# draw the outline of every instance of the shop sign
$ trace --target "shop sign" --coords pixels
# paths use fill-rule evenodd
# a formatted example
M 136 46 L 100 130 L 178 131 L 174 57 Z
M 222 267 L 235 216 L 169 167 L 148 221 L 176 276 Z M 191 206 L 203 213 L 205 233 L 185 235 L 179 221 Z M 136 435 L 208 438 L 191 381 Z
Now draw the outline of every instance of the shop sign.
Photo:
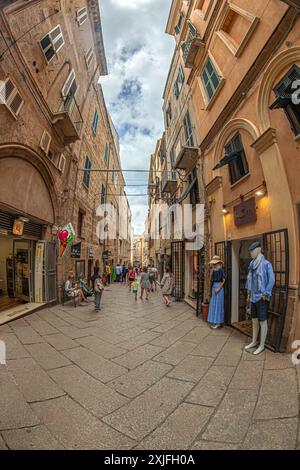
M 81 257 L 81 242 L 78 243 L 71 246 L 71 258 L 75 258 L 80 259 Z
M 15 235 L 21 236 L 23 235 L 24 227 L 24 222 L 18 219 L 15 219 L 14 222 L 13 229 L 12 233 Z
M 240 204 L 239 205 L 234 207 L 234 216 L 235 226 L 239 226 L 253 222 L 257 220 L 256 206 L 256 202 L 254 197 L 246 201 L 244 201 Z
M 92 247 L 88 247 L 88 259 L 92 259 L 94 258 L 93 249 Z

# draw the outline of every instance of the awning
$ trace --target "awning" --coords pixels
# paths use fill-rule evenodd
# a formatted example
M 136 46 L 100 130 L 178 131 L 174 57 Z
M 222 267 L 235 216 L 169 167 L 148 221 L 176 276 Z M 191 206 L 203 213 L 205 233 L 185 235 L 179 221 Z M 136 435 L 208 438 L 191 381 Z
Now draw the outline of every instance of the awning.
M 271 110 L 276 109 L 285 109 L 292 101 L 290 94 L 285 96 L 282 96 L 278 97 L 275 101 L 270 107 Z
M 190 184 L 188 188 L 184 193 L 177 201 L 177 203 L 181 204 L 188 196 L 191 192 L 197 180 L 197 177 L 194 177 L 194 178 Z
M 221 159 L 219 163 L 213 168 L 213 172 L 214 171 L 226 165 L 227 165 L 239 157 L 243 156 L 242 155 L 242 150 L 238 151 L 235 151 L 227 155 L 225 155 L 225 157 Z

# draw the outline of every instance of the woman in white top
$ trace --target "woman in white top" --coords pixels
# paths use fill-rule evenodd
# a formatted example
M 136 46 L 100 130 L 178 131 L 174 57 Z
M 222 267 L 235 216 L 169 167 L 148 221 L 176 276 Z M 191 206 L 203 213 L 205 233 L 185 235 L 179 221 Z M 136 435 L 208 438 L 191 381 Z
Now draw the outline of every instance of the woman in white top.
M 78 298 L 78 304 L 80 305 L 83 300 L 87 303 L 88 302 L 83 293 L 82 289 L 74 287 L 75 279 L 74 273 L 70 271 L 68 278 L 68 279 L 65 284 L 65 291 L 68 297 L 73 298 Z
M 167 306 L 170 306 L 171 302 L 171 296 L 174 286 L 174 280 L 173 276 L 169 267 L 166 267 L 166 272 L 161 281 L 162 295 L 164 299 Z

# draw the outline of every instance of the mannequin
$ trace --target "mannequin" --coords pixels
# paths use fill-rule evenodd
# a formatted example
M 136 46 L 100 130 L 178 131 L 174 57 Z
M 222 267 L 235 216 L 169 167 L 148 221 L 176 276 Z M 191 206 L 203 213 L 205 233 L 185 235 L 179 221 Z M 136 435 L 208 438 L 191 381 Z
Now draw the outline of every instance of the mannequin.
M 268 311 L 269 303 L 275 281 L 274 271 L 270 262 L 266 260 L 263 254 L 260 242 L 254 242 L 249 248 L 249 252 L 252 259 L 250 264 L 246 287 L 248 294 L 248 301 L 251 301 L 252 335 L 252 342 L 244 348 L 247 352 L 251 352 L 255 348 L 253 354 L 257 355 L 263 352 L 265 348 L 265 343 L 268 331 Z M 260 341 L 258 344 L 259 329 L 260 331 Z

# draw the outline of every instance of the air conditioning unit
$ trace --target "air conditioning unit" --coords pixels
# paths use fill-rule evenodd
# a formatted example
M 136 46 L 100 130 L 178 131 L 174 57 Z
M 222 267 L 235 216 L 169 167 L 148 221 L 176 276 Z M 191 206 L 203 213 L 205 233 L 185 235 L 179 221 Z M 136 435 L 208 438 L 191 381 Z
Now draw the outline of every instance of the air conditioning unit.
M 58 162 L 58 170 L 62 173 L 63 173 L 65 168 L 66 160 L 65 156 L 62 153 L 61 155 Z
M 52 138 L 51 140 L 51 138 L 50 134 L 45 130 L 44 130 L 40 143 L 40 147 L 44 152 L 47 156 L 49 151 L 49 150 Z

